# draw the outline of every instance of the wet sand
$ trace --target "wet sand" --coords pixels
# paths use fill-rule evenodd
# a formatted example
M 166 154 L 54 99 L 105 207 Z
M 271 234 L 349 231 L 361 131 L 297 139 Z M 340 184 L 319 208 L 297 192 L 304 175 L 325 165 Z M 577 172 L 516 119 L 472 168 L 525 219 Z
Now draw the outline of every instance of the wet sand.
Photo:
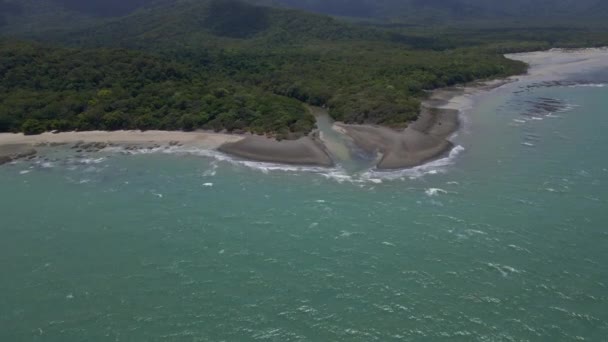
M 322 143 L 311 137 L 306 137 L 295 140 L 287 140 L 279 141 L 269 138 L 258 136 L 248 136 L 243 139 L 235 142 L 226 143 L 217 148 L 220 152 L 246 159 L 265 162 L 328 167 L 334 164 L 332 160 L 326 151 Z

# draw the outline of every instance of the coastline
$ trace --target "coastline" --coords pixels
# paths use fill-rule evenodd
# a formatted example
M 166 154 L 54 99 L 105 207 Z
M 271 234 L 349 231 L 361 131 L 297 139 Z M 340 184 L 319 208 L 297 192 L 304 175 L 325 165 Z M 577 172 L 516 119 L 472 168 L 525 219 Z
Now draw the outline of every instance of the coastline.
M 21 133 L 0 133 L 0 164 L 27 157 L 33 157 L 37 152 L 36 148 L 43 146 L 71 145 L 81 150 L 98 150 L 110 146 L 121 146 L 145 148 L 161 145 L 168 146 L 177 145 L 197 147 L 209 149 L 216 149 L 224 143 L 240 141 L 246 137 L 241 136 L 217 133 L 203 132 L 157 131 L 87 131 L 85 132 L 68 132 L 54 133 L 48 132 L 37 135 L 25 135 Z
M 0 164 L 23 158 L 33 157 L 37 153 L 36 147 L 45 146 L 70 145 L 78 150 L 97 151 L 109 146 L 122 146 L 130 148 L 145 148 L 175 145 L 215 150 L 237 158 L 262 162 L 306 166 L 333 167 L 336 162 L 330 155 L 327 144 L 314 133 L 301 139 L 278 141 L 267 137 L 244 134 L 239 135 L 201 131 L 190 132 L 153 130 L 151 131 L 100 131 L 45 133 L 37 135 L 25 135 L 21 133 L 0 133 Z M 430 97 L 423 102 L 420 117 L 401 132 L 386 127 L 366 125 L 351 125 L 335 122 L 331 129 L 351 140 L 358 147 L 370 154 L 377 153 L 381 155 L 376 166 L 377 170 L 391 170 L 415 167 L 440 157 L 450 152 L 454 146 L 448 138 L 460 128 L 459 114 L 463 104 L 458 99 L 472 92 L 479 91 L 482 87 L 467 87 L 443 88 L 432 91 Z M 328 115 L 324 109 L 316 108 L 315 116 Z
M 461 114 L 470 107 L 471 96 L 497 88 L 507 83 L 533 80 L 538 82 L 563 80 L 571 75 L 608 66 L 608 47 L 570 50 L 554 49 L 545 51 L 511 54 L 504 55 L 508 58 L 525 62 L 531 66 L 527 74 L 489 81 L 480 81 L 464 86 L 437 89 L 430 92 L 430 96 L 422 102 L 420 117 L 400 131 L 381 126 L 365 125 L 353 125 L 336 122 L 329 123 L 330 129 L 348 139 L 357 147 L 369 154 L 378 155 L 376 169 L 381 171 L 412 168 L 432 161 L 447 155 L 455 146 L 451 140 L 461 127 Z M 115 145 L 138 148 L 144 148 L 176 145 L 216 150 L 238 158 L 270 163 L 330 167 L 335 165 L 336 161 L 332 159 L 328 143 L 322 139 L 323 133 L 318 131 L 306 137 L 295 140 L 278 141 L 267 137 L 245 134 L 239 135 L 198 131 L 192 132 L 170 131 L 90 131 L 82 132 L 45 133 L 38 135 L 28 135 L 9 133 L 0 133 L 0 164 L 23 158 L 29 158 L 35 155 L 37 146 L 71 145 L 80 150 L 96 150 Z M 326 109 L 312 109 L 315 116 L 323 115 L 328 116 Z M 346 151 L 346 146 L 337 146 Z
M 484 82 L 479 82 L 466 86 L 442 88 L 431 91 L 429 97 L 421 103 L 421 112 L 417 120 L 410 123 L 406 129 L 400 131 L 381 126 L 367 125 L 353 125 L 341 123 L 334 123 L 335 129 L 350 137 L 356 145 L 368 153 L 375 153 L 379 155 L 376 170 L 385 171 L 413 168 L 440 158 L 450 153 L 455 145 L 450 139 L 461 127 L 461 113 L 469 107 L 469 97 L 483 91 L 489 91 L 511 81 L 508 80 L 495 80 Z

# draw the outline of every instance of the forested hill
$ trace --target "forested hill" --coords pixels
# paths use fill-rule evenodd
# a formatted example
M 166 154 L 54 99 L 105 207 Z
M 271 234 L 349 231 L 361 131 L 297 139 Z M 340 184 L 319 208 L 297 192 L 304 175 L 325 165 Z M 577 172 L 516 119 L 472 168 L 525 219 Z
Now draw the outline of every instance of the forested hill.
M 86 26 L 106 18 L 114 18 L 127 15 L 139 9 L 149 7 L 155 7 L 167 2 L 172 2 L 177 0 L 0 0 L 0 33 L 16 33 L 39 32 L 51 29 L 67 29 L 82 26 Z
M 162 2 L 153 7 L 138 11 L 128 16 L 105 21 L 101 24 L 82 29 L 59 31 L 53 36 L 42 32 L 40 39 L 45 40 L 52 39 L 56 41 L 73 45 L 100 46 L 118 46 L 153 50 L 170 49 L 189 50 L 199 52 L 209 48 L 227 48 L 235 45 L 263 46 L 273 48 L 283 45 L 303 44 L 312 41 L 334 41 L 387 40 L 392 36 L 386 32 L 351 24 L 326 16 L 295 10 L 258 6 L 245 1 L 229 0 L 176 0 Z
M 566 22 L 570 25 L 577 23 L 585 25 L 604 25 L 608 14 L 608 2 L 603 0 L 402 0 L 244 0 L 250 3 L 278 7 L 294 8 L 328 15 L 369 19 L 381 22 L 387 21 L 419 25 L 469 24 L 473 22 L 484 22 L 525 23 L 529 25 L 538 25 L 541 21 L 550 24 L 557 24 Z M 0 32 L 40 31 L 49 28 L 64 28 L 95 20 L 125 16 L 143 8 L 155 8 L 186 3 L 203 5 L 209 0 L 0 0 Z

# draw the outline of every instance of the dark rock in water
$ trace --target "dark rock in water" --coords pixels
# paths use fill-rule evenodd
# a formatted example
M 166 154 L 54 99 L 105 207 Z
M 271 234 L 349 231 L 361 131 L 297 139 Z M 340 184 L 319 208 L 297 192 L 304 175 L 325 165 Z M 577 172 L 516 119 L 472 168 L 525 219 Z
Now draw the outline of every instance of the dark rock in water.
M 0 165 L 14 161 L 20 159 L 29 158 L 33 158 L 38 152 L 29 145 L 6 145 L 4 146 L 0 146 Z

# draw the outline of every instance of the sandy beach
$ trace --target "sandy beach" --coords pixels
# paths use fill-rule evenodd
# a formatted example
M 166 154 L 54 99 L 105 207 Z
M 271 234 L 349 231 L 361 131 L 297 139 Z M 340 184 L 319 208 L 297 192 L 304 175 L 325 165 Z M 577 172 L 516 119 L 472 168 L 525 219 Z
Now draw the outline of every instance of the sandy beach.
M 540 51 L 534 52 L 509 54 L 505 55 L 508 59 L 518 60 L 527 63 L 530 67 L 527 75 L 521 77 L 538 79 L 540 81 L 546 80 L 546 81 L 563 79 L 569 77 L 567 76 L 598 69 L 608 67 L 608 48 L 590 48 L 588 49 L 553 49 L 546 51 Z
M 158 131 L 89 131 L 85 132 L 73 132 L 51 133 L 49 132 L 38 135 L 29 135 L 6 133 L 0 133 L 0 145 L 23 144 L 29 145 L 50 144 L 66 144 L 79 142 L 92 143 L 141 144 L 167 144 L 173 142 L 190 145 L 212 148 L 217 148 L 222 144 L 228 142 L 234 142 L 243 139 L 243 136 L 205 132 Z

